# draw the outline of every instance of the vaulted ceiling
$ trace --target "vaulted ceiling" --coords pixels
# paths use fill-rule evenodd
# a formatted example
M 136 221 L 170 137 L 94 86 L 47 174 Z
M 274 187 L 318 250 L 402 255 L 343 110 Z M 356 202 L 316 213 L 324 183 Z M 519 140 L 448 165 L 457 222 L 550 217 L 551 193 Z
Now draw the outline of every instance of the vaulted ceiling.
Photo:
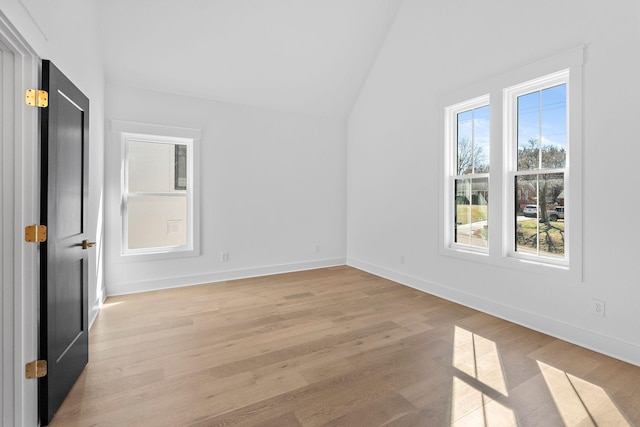
M 140 87 L 246 105 L 312 115 L 345 118 L 350 111 L 384 41 L 402 0 L 107 0 L 98 3 L 107 80 Z

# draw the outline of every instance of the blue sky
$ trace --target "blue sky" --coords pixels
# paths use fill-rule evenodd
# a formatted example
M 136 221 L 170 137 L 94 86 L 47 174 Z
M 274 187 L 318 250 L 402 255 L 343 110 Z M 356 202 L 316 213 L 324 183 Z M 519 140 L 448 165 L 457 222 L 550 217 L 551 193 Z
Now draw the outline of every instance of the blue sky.
M 475 159 L 476 167 L 488 165 L 490 152 L 490 105 L 481 107 L 458 114 L 458 141 L 465 139 L 472 141 L 475 147 L 480 147 L 484 158 Z
M 566 84 L 560 85 L 518 97 L 518 147 L 528 146 L 528 141 L 531 139 L 541 140 L 543 145 L 553 145 L 559 148 L 566 148 L 566 141 L 567 137 L 566 126 Z
M 528 141 L 532 139 L 542 141 L 542 146 L 553 146 L 566 149 L 567 139 L 566 112 L 566 83 L 518 97 L 518 148 L 529 147 Z M 472 141 L 475 147 L 480 147 L 484 158 L 475 159 L 476 168 L 488 164 L 490 151 L 490 105 L 459 113 L 457 117 L 458 141 L 466 140 Z

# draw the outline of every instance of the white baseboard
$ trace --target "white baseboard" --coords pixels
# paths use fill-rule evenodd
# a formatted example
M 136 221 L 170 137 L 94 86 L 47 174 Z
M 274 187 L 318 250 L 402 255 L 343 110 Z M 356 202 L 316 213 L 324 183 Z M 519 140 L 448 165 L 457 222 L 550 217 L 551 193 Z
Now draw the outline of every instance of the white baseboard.
M 101 306 L 99 302 L 97 300 L 94 305 L 91 308 L 89 314 L 89 330 L 92 327 L 100 311 Z
M 511 322 L 563 340 L 640 367 L 640 346 L 580 328 L 576 326 L 562 322 L 511 306 L 499 303 L 489 299 L 459 291 L 446 286 L 423 280 L 419 278 L 376 266 L 354 258 L 347 258 L 347 265 L 410 287 L 448 300 L 492 315 Z
M 92 327 L 97 317 L 106 298 L 106 294 L 105 289 L 102 289 L 100 293 L 97 297 L 96 300 L 90 310 L 89 315 L 89 330 Z
M 223 271 L 196 275 L 175 277 L 144 281 L 113 283 L 107 283 L 107 292 L 108 296 L 113 296 L 180 287 L 231 280 L 263 276 L 337 266 L 345 265 L 347 259 L 343 258 L 335 258 L 321 260 L 278 265 L 263 266 L 245 269 Z

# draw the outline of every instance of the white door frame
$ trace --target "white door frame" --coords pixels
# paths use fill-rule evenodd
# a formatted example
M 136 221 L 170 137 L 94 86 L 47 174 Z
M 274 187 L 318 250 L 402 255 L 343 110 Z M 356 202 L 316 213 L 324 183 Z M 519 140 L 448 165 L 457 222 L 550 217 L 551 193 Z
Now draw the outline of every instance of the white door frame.
M 37 380 L 25 380 L 24 365 L 38 357 L 39 264 L 37 244 L 24 242 L 24 226 L 39 222 L 39 179 L 40 175 L 38 113 L 37 109 L 24 105 L 24 91 L 28 88 L 36 88 L 39 83 L 40 61 L 35 52 L 0 10 L 0 41 L 9 51 L 2 64 L 2 96 L 0 145 L 2 166 L 0 180 L 0 190 L 2 197 L 0 208 L 0 251 L 2 272 L 0 276 L 0 294 L 2 298 L 0 309 L 0 343 L 2 388 L 0 392 L 1 426 L 38 426 L 37 401 Z

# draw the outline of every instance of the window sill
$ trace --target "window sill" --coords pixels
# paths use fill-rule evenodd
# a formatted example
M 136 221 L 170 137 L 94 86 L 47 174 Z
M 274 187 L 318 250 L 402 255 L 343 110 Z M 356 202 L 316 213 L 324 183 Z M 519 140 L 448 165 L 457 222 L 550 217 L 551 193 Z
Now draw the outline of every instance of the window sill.
M 200 256 L 199 250 L 194 248 L 176 249 L 168 249 L 158 248 L 158 250 L 151 252 L 150 251 L 138 252 L 121 253 L 119 259 L 122 263 L 134 262 L 156 261 L 194 257 Z
M 440 251 L 441 255 L 463 261 L 480 263 L 484 265 L 510 270 L 516 270 L 523 273 L 542 275 L 554 280 L 559 280 L 571 283 L 578 283 L 582 282 L 582 270 L 567 263 L 562 263 L 545 262 L 545 259 L 530 259 L 508 255 L 498 255 L 487 252 L 457 247 L 442 247 Z

